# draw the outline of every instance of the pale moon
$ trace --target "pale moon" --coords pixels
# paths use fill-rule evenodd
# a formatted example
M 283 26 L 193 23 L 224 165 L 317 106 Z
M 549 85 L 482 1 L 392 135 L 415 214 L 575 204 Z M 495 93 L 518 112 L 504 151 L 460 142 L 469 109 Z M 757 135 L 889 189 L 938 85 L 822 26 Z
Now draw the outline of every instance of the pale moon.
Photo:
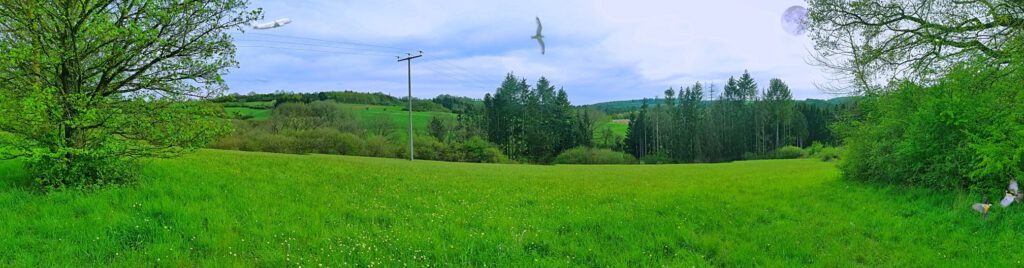
M 781 23 L 783 30 L 787 33 L 791 35 L 798 36 L 804 34 L 806 31 L 807 10 L 801 6 L 792 6 L 786 10 L 781 18 Z

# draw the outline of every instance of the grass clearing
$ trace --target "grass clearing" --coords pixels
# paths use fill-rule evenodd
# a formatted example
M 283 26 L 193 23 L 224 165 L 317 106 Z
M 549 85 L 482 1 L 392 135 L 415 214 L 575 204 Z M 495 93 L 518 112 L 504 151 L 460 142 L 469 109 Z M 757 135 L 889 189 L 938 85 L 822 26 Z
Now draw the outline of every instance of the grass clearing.
M 1024 207 L 997 208 L 987 222 L 968 208 L 974 197 L 921 190 L 906 191 L 841 181 L 833 164 L 809 159 L 754 161 L 719 164 L 636 166 L 544 166 L 453 163 L 320 155 L 295 155 L 207 150 L 178 159 L 150 161 L 142 171 L 145 179 L 137 185 L 84 193 L 72 191 L 39 195 L 18 186 L 29 181 L 17 161 L 0 161 L 0 234 L 0 264 L 7 266 L 318 266 L 490 265 L 503 266 L 654 266 L 658 265 L 787 266 L 1002 266 L 1021 265 L 1020 238 L 1024 224 Z
M 230 115 L 252 116 L 251 120 L 265 120 L 269 119 L 271 113 L 271 109 L 258 109 L 243 107 L 224 107 L 225 111 Z
M 382 115 L 388 117 L 392 121 L 396 128 L 396 135 L 401 138 L 406 139 L 409 116 L 408 111 L 404 111 L 402 106 L 385 106 L 357 104 L 340 104 L 341 106 L 350 108 L 357 113 L 364 122 L 378 117 Z M 418 133 L 426 131 L 430 121 L 436 116 L 446 118 L 455 118 L 456 114 L 443 112 L 423 112 L 413 111 L 412 118 L 414 131 Z

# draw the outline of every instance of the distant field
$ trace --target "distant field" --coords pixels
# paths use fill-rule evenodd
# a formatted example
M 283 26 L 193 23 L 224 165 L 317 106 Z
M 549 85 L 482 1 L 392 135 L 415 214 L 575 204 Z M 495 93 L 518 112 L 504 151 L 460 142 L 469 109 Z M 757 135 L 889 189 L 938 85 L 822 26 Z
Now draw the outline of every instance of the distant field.
M 628 128 L 628 120 L 611 120 L 606 122 L 600 123 L 594 132 L 594 141 L 598 143 L 604 143 L 601 139 L 602 132 L 606 127 L 611 127 L 612 133 L 620 139 L 620 140 L 624 138 L 627 132 Z
M 361 120 L 368 120 L 374 118 L 383 114 L 391 119 L 394 123 L 401 137 L 406 137 L 409 116 L 407 111 L 403 111 L 401 106 L 383 106 L 373 105 L 351 104 L 340 104 L 343 106 L 351 108 L 360 115 Z M 455 114 L 451 113 L 437 112 L 421 112 L 413 111 L 412 117 L 414 130 L 419 131 L 424 131 L 428 128 L 429 123 L 435 116 L 449 118 L 455 118 Z
M 810 160 L 780 160 L 709 164 L 642 166 L 542 166 L 451 163 L 318 155 L 291 155 L 205 150 L 183 158 L 151 161 L 142 171 L 145 178 L 138 185 L 90 192 L 33 193 L 20 186 L 30 180 L 15 161 L 0 161 L 0 264 L 7 266 L 53 267 L 130 266 L 196 266 L 219 267 L 258 266 L 383 266 L 486 266 L 515 267 L 573 266 L 725 266 L 729 267 L 774 266 L 1004 267 L 1021 265 L 1024 207 L 997 208 L 986 222 L 967 207 L 977 197 L 920 190 L 901 190 L 841 181 L 833 164 Z
M 230 114 L 228 115 L 235 114 L 233 115 L 253 116 L 252 120 L 264 120 L 269 119 L 271 110 L 269 109 L 259 109 L 240 107 L 224 107 L 225 111 Z

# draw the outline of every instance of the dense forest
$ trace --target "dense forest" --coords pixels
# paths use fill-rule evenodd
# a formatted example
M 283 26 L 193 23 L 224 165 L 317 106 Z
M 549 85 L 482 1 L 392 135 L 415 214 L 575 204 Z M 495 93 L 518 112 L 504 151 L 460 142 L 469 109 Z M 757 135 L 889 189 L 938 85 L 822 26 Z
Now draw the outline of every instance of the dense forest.
M 715 162 L 772 157 L 776 150 L 786 146 L 807 147 L 814 143 L 836 145 L 837 141 L 828 126 L 836 120 L 838 111 L 847 105 L 832 106 L 827 103 L 795 102 L 789 88 L 781 79 L 772 79 L 767 89 L 759 92 L 758 86 L 749 73 L 745 72 L 738 78 L 730 77 L 721 92 L 715 92 L 715 85 L 706 85 L 699 83 L 676 90 L 670 88 L 665 91 L 663 99 L 643 103 L 640 110 L 629 115 L 629 128 L 623 149 L 636 157 L 654 162 Z

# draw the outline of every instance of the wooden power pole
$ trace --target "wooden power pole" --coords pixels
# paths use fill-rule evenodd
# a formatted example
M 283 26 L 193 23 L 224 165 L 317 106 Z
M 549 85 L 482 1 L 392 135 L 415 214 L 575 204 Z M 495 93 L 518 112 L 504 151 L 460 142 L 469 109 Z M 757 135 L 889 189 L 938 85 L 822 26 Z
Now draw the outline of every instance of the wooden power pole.
M 408 130 L 409 152 L 409 159 L 410 161 L 414 160 L 413 130 L 412 116 L 413 106 L 412 108 L 413 100 L 411 93 L 411 60 L 417 58 L 422 57 L 422 51 L 420 51 L 420 54 L 414 56 L 407 53 L 407 57 L 403 58 L 399 57 L 398 62 L 407 61 L 408 71 Z

